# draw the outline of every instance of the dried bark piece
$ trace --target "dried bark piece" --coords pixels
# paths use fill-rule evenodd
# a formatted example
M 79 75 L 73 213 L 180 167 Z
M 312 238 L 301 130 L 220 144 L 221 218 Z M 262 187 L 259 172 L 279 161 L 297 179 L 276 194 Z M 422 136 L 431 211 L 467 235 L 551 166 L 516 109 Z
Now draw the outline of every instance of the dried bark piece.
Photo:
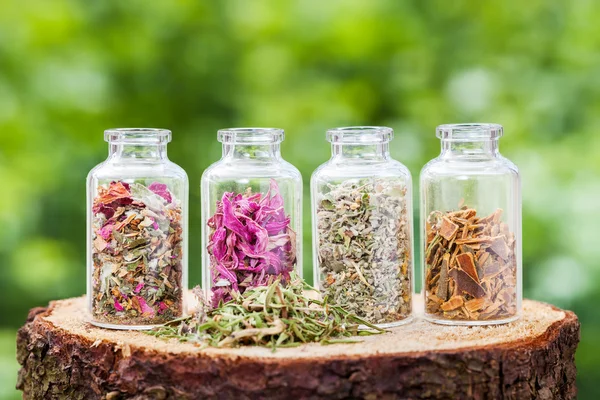
M 485 266 L 486 263 L 490 256 L 489 252 L 481 251 L 477 253 L 478 259 L 478 264 L 482 265 L 480 266 Z
M 449 276 L 455 281 L 458 292 L 466 293 L 476 298 L 484 297 L 486 293 L 482 286 L 478 283 L 469 275 L 461 269 L 453 269 L 449 271 Z
M 432 262 L 434 258 L 437 253 L 437 250 L 439 246 L 439 241 L 441 240 L 441 236 L 436 235 L 432 240 L 428 242 L 428 246 L 426 256 L 426 262 L 429 264 L 433 264 Z
M 438 283 L 437 296 L 444 301 L 447 299 L 448 291 L 448 272 L 450 255 L 447 253 L 443 256 L 440 273 L 440 277 Z
M 502 213 L 503 215 L 503 210 L 501 209 L 497 209 L 492 215 L 492 219 L 494 224 L 499 224 L 501 219 Z
M 501 271 L 501 265 L 496 261 L 490 261 L 486 264 L 488 264 L 485 269 L 484 274 L 484 279 L 489 280 L 494 277 L 498 275 Z
M 451 311 L 463 306 L 464 302 L 464 300 L 462 296 L 453 296 L 451 299 L 446 302 L 442 304 L 440 308 L 444 311 Z
M 515 291 L 510 291 L 505 288 L 498 293 L 497 298 L 501 300 L 506 304 L 510 304 L 513 302 L 515 293 L 513 292 Z
M 469 221 L 466 219 L 465 219 L 458 217 L 452 217 L 452 220 L 456 223 L 458 223 L 464 226 L 469 224 Z
M 485 251 L 480 250 L 475 253 L 476 267 L 477 273 L 480 278 L 480 284 L 481 282 L 481 278 L 485 276 L 484 274 L 488 260 L 490 260 L 490 254 L 486 251 Z
M 485 237 L 477 238 L 457 239 L 456 242 L 457 245 L 467 244 L 471 245 L 483 243 L 490 243 L 492 242 L 492 238 L 488 236 Z
M 462 217 L 467 220 L 472 218 L 472 217 L 476 216 L 477 212 L 475 209 L 469 208 L 471 209 L 465 209 L 463 214 Z
M 487 319 L 495 317 L 499 314 L 499 308 L 500 310 L 503 304 L 501 301 L 497 301 L 487 306 L 489 307 L 485 308 L 484 312 L 481 316 Z
M 503 211 L 502 209 L 496 209 L 493 213 L 483 218 L 481 218 L 479 222 L 482 223 L 486 224 L 493 223 L 494 225 L 498 225 L 500 221 Z
M 475 209 L 463 207 L 461 210 L 450 212 L 448 214 L 449 217 L 457 217 L 465 219 L 468 219 L 476 215 L 477 211 Z
M 473 257 L 473 254 L 469 252 L 470 253 L 465 253 L 459 254 L 456 258 L 460 268 L 470 276 L 478 283 L 481 283 L 477 273 Z
M 465 308 L 470 312 L 475 312 L 480 310 L 484 308 L 487 304 L 487 300 L 484 298 L 476 298 L 478 299 L 473 299 L 466 302 L 465 303 Z
M 459 228 L 459 226 L 451 221 L 446 217 L 444 217 L 443 216 L 439 234 L 445 239 L 449 241 L 453 239 L 457 232 Z
M 507 261 L 509 257 L 510 250 L 507 244 L 506 243 L 506 237 L 504 236 L 500 236 L 493 238 L 490 247 L 490 249 L 499 256 L 505 261 Z
M 460 236 L 461 239 L 465 239 L 469 237 L 469 226 L 468 221 L 463 228 L 462 233 Z

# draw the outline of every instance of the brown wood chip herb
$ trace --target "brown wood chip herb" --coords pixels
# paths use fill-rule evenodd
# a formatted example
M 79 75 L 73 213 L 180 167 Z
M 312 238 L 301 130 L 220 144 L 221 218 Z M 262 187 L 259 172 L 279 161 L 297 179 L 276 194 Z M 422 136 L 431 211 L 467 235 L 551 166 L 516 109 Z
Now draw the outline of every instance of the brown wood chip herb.
M 498 209 L 494 213 L 482 218 L 478 217 L 475 209 L 463 207 L 459 210 L 447 212 L 435 211 L 430 214 L 426 224 L 426 245 L 425 260 L 426 266 L 425 287 L 426 313 L 435 318 L 454 320 L 477 321 L 496 320 L 510 318 L 517 313 L 517 269 L 515 253 L 515 238 L 506 223 L 501 222 L 502 210 Z

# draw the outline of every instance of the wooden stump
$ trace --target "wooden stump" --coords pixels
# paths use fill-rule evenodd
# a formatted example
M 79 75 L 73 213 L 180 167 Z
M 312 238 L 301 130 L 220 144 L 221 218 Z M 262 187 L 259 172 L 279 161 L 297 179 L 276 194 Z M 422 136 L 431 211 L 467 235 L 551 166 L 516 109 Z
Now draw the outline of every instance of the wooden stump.
M 523 318 L 512 324 L 488 327 L 450 327 L 435 325 L 419 320 L 384 335 L 365 337 L 363 343 L 324 346 L 313 344 L 272 352 L 268 349 L 255 347 L 201 350 L 190 344 L 160 340 L 140 332 L 112 331 L 95 328 L 85 322 L 85 299 L 78 298 L 52 302 L 49 307 L 32 309 L 27 322 L 17 334 L 18 360 L 21 365 L 17 387 L 23 391 L 25 399 L 254 399 L 266 398 L 285 399 L 337 399 L 341 398 L 390 399 L 402 398 L 491 399 L 570 399 L 576 397 L 574 355 L 579 339 L 579 323 L 575 315 L 546 304 L 525 300 Z

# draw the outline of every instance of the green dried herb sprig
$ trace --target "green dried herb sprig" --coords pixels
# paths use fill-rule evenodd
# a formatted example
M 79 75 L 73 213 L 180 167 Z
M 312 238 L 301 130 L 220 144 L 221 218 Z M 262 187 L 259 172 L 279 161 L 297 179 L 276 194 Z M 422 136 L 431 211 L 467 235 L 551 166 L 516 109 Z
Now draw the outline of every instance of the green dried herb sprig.
M 315 342 L 325 344 L 361 342 L 350 337 L 382 333 L 384 330 L 375 326 L 345 310 L 343 306 L 329 304 L 327 298 L 319 300 L 308 297 L 305 290 L 315 291 L 295 274 L 286 287 L 282 286 L 278 278 L 268 285 L 248 289 L 242 294 L 234 292 L 233 299 L 213 309 L 207 307 L 202 292 L 196 291 L 201 304 L 199 312 L 195 315 L 175 320 L 147 333 L 162 338 L 175 338 L 183 342 L 195 343 L 203 347 L 234 347 L 242 345 L 256 345 L 270 347 L 274 350 L 281 347 L 295 347 L 304 343 Z

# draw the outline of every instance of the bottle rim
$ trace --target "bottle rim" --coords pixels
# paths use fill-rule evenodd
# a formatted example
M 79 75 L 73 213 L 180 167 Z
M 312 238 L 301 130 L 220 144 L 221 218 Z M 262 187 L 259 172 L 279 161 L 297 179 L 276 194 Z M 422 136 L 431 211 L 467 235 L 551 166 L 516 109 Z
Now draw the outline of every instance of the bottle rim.
M 489 140 L 497 139 L 503 136 L 503 129 L 502 125 L 494 123 L 462 123 L 458 124 L 447 124 L 439 125 L 436 129 L 436 137 L 437 137 L 443 140 L 460 141 Z
M 218 141 L 225 144 L 246 144 L 250 145 L 273 144 L 281 143 L 285 137 L 284 130 L 279 128 L 259 127 L 242 127 L 238 128 L 230 128 L 218 130 L 217 137 Z
M 349 127 L 338 127 L 327 130 L 326 135 L 326 140 L 335 144 L 378 144 L 390 142 L 394 136 L 393 128 L 382 126 L 351 126 Z
M 171 142 L 172 134 L 170 130 L 158 128 L 115 128 L 113 129 L 104 130 L 104 137 L 105 141 L 116 144 L 153 145 Z

